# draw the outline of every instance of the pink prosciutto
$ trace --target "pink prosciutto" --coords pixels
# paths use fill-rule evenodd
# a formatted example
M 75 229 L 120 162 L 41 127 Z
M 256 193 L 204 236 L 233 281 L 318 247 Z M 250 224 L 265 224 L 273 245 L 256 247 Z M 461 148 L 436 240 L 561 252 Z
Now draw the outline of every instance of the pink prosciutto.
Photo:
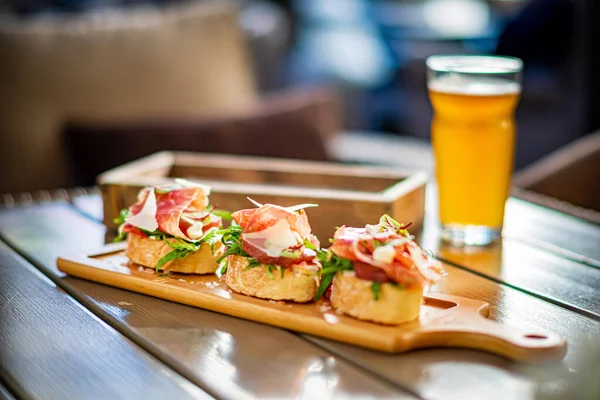
M 292 211 L 280 206 L 269 204 L 265 204 L 258 208 L 240 210 L 233 213 L 232 218 L 242 229 L 242 249 L 252 257 L 261 263 L 288 266 L 303 263 L 311 263 L 316 256 L 316 252 L 305 247 L 303 243 L 306 238 L 318 248 L 319 243 L 315 236 L 311 234 L 311 228 L 304 210 Z M 260 232 L 264 232 L 268 229 L 273 227 L 282 221 L 286 221 L 288 231 L 284 232 L 296 236 L 296 242 L 285 249 L 286 257 L 279 254 L 269 254 L 264 244 L 265 239 L 260 237 Z
M 156 213 L 155 218 L 158 225 L 158 230 L 175 237 L 191 241 L 193 240 L 186 233 L 187 229 L 195 222 L 204 220 L 209 217 L 210 211 L 206 209 L 208 201 L 206 190 L 202 187 L 186 187 L 175 189 L 168 191 L 159 190 L 149 187 L 142 190 L 138 195 L 138 202 L 133 205 L 129 208 L 130 215 L 134 216 L 141 212 L 148 198 L 151 191 L 153 191 L 156 199 Z M 209 222 L 205 224 L 204 230 L 222 225 L 222 219 L 211 214 Z M 146 235 L 132 224 L 126 223 L 122 228 L 123 232 Z
M 442 272 L 441 263 L 430 258 L 412 239 L 391 230 L 385 230 L 376 232 L 362 228 L 355 228 L 343 226 L 335 232 L 330 250 L 336 255 L 353 262 L 353 266 L 356 276 L 361 279 L 377 282 L 394 282 L 409 288 L 420 287 L 433 284 L 440 279 Z M 375 249 L 382 246 L 392 246 L 393 254 L 388 263 L 374 257 Z

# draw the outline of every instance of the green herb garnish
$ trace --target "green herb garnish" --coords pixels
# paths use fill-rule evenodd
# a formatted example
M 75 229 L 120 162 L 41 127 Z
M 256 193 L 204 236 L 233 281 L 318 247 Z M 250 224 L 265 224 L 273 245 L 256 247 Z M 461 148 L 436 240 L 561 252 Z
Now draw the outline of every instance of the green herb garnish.
M 317 260 L 321 262 L 322 268 L 320 272 L 321 276 L 320 284 L 315 295 L 314 300 L 320 299 L 330 286 L 336 273 L 354 269 L 351 261 L 339 257 L 330 250 L 319 249 L 315 246 L 307 239 L 303 244 L 308 248 L 317 252 Z
M 113 219 L 113 222 L 120 225 L 124 223 L 125 223 L 125 219 L 130 216 L 130 210 L 128 209 L 122 209 L 119 214 L 119 216 Z
M 381 283 L 379 282 L 372 282 L 371 285 L 371 292 L 372 290 L 374 300 L 376 301 L 379 299 L 381 287 Z
M 166 242 L 173 250 L 162 257 L 158 262 L 156 268 L 157 275 L 159 270 L 164 264 L 177 259 L 182 259 L 199 250 L 200 246 L 205 242 L 209 243 L 214 253 L 214 241 L 218 240 L 217 231 L 213 229 L 197 241 L 192 242 L 181 239 L 165 233 L 159 230 L 149 231 L 141 228 L 137 228 L 149 238 L 155 240 L 161 240 Z M 121 230 L 126 218 L 130 215 L 129 209 L 122 209 L 118 217 L 114 219 L 114 222 L 120 224 L 119 229 L 119 235 L 112 241 L 116 242 L 124 240 L 128 235 Z
M 130 210 L 128 209 L 122 209 L 119 214 L 119 216 L 113 219 L 114 223 L 119 225 L 118 231 L 118 235 L 113 239 L 113 242 L 119 242 L 127 238 L 127 233 L 122 231 L 121 229 L 123 224 L 125 223 L 125 219 L 130 216 Z
M 122 231 L 119 228 L 118 234 L 113 240 L 113 242 L 119 242 L 125 240 L 127 236 L 127 233 Z
M 256 267 L 262 264 L 255 259 L 250 257 L 247 257 L 248 263 L 248 265 L 242 269 L 245 271 Z
M 216 232 L 222 235 L 221 242 L 225 245 L 227 249 L 223 255 L 215 261 L 219 264 L 230 255 L 238 255 L 246 257 L 250 257 L 242 248 L 242 242 L 241 237 L 242 233 L 242 229 L 236 222 L 232 222 L 229 228 L 224 229 Z
M 381 216 L 378 226 L 379 225 L 382 231 L 389 230 L 394 231 L 399 234 L 404 236 L 409 237 L 410 235 L 407 229 L 411 224 L 405 225 L 397 221 L 387 214 Z
M 274 278 L 272 271 L 275 266 L 273 265 L 267 264 L 269 265 L 265 265 L 265 266 L 267 273 L 267 274 L 272 281 Z
M 219 278 L 223 277 L 221 276 L 227 273 L 227 270 L 229 266 L 229 261 L 230 260 L 226 259 L 224 261 L 220 263 L 215 273 L 218 278 Z
M 157 275 L 159 270 L 164 264 L 177 259 L 182 259 L 193 253 L 197 252 L 203 243 L 208 242 L 211 247 L 211 252 L 214 248 L 214 241 L 220 239 L 217 235 L 217 231 L 212 230 L 197 241 L 193 243 L 179 238 L 174 238 L 170 235 L 154 232 L 150 232 L 149 237 L 159 240 L 165 241 L 173 250 L 161 258 L 157 264 L 156 271 Z
M 339 257 L 330 250 L 318 249 L 311 243 L 307 240 L 304 241 L 305 246 L 317 252 L 317 259 L 321 262 L 322 268 L 320 272 L 321 278 L 314 300 L 316 301 L 322 297 L 332 283 L 334 277 L 337 273 L 346 271 L 353 270 L 353 262 L 349 260 Z M 378 300 L 380 292 L 381 283 L 377 282 L 372 282 L 371 289 L 373 293 L 374 300 Z
M 159 260 L 156 267 L 156 273 L 158 274 L 162 266 L 167 263 L 174 260 L 178 259 L 182 259 L 184 258 L 191 253 L 191 251 L 186 249 L 175 249 L 168 253 Z
M 242 270 L 245 271 L 261 265 L 261 263 L 246 253 L 242 248 L 242 228 L 237 223 L 233 222 L 229 228 L 218 231 L 216 233 L 222 235 L 221 241 L 227 248 L 223 256 L 218 259 L 217 262 L 220 266 L 222 261 L 226 259 L 230 255 L 236 255 L 248 258 L 248 265 Z M 269 264 L 264 266 L 270 279 L 274 279 L 273 271 L 277 266 Z M 223 274 L 227 272 L 227 266 L 220 267 L 220 273 Z M 283 269 L 282 271 L 282 278 L 283 276 Z

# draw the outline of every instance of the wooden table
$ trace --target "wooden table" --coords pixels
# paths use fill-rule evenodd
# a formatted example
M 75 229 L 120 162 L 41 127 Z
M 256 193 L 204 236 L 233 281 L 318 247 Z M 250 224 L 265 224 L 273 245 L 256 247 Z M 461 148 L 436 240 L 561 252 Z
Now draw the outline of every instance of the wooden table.
M 388 355 L 299 334 L 65 276 L 56 269 L 56 256 L 103 245 L 106 231 L 101 222 L 101 200 L 95 193 L 74 199 L 8 207 L 0 210 L 0 322 L 0 398 L 68 399 L 207 398 L 241 399 L 260 398 L 377 398 L 476 399 L 583 398 L 582 390 L 598 385 L 599 364 L 591 369 L 584 363 L 597 354 L 600 341 L 600 227 L 513 198 L 508 202 L 505 235 L 501 244 L 475 251 L 458 251 L 442 246 L 439 241 L 433 201 L 419 240 L 443 259 L 448 275 L 435 290 L 490 302 L 492 318 L 509 325 L 539 327 L 557 332 L 568 340 L 570 350 L 562 363 L 526 366 L 491 354 L 461 349 L 428 349 L 397 355 Z

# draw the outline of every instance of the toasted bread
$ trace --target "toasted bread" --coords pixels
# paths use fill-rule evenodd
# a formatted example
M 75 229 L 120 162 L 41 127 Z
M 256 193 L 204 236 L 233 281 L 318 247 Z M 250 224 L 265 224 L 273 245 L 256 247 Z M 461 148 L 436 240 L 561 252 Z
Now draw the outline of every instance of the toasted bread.
M 227 258 L 229 264 L 225 276 L 227 285 L 233 290 L 243 294 L 270 300 L 287 300 L 301 303 L 311 301 L 315 295 L 319 282 L 317 266 L 295 265 L 285 268 L 283 276 L 281 274 L 281 267 L 272 268 L 270 276 L 265 265 L 260 265 L 245 270 L 249 263 L 249 258 L 236 255 L 231 255 Z
M 334 278 L 330 299 L 332 306 L 338 310 L 357 319 L 392 325 L 399 324 L 417 319 L 419 315 L 423 297 L 422 290 L 406 290 L 389 283 L 382 283 L 378 300 L 375 300 L 371 287 L 373 282 L 357 278 L 351 271 L 337 273 Z
M 178 259 L 168 262 L 162 266 L 161 270 L 168 272 L 186 273 L 195 274 L 205 274 L 214 273 L 218 266 L 215 260 L 224 253 L 224 247 L 222 243 L 218 242 L 213 245 L 214 251 L 214 255 L 209 243 L 204 242 L 196 253 L 191 254 L 182 259 Z M 136 234 L 128 234 L 128 246 L 126 252 L 127 256 L 133 263 L 154 269 L 162 257 L 173 250 L 169 245 L 162 240 L 156 240 Z

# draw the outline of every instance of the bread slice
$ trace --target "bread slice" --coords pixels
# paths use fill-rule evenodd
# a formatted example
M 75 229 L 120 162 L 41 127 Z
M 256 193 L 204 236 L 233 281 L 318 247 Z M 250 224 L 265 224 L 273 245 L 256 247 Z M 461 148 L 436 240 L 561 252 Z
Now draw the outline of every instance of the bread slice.
M 209 243 L 203 243 L 197 252 L 189 255 L 182 259 L 177 259 L 164 264 L 161 269 L 166 272 L 171 272 L 195 274 L 205 274 L 214 273 L 218 266 L 215 260 L 221 256 L 224 252 L 224 245 L 219 242 L 213 244 L 214 250 L 214 255 L 212 251 Z M 128 234 L 128 246 L 126 252 L 127 257 L 134 263 L 147 267 L 155 269 L 160 259 L 169 252 L 173 250 L 169 245 L 162 240 L 156 240 L 136 234 Z
M 371 288 L 372 282 L 357 278 L 352 271 L 338 273 L 334 276 L 330 300 L 333 307 L 357 319 L 392 325 L 399 324 L 417 319 L 419 315 L 423 297 L 422 290 L 408 290 L 399 288 L 389 283 L 381 283 L 378 301 L 374 299 Z
M 266 265 L 260 265 L 244 271 L 250 261 L 247 257 L 232 255 L 227 257 L 229 264 L 225 276 L 227 285 L 236 292 L 251 296 L 273 300 L 287 300 L 301 303 L 310 301 L 314 298 L 319 282 L 317 266 L 295 265 L 285 268 L 283 278 L 280 267 L 272 268 L 272 279 L 268 274 Z

